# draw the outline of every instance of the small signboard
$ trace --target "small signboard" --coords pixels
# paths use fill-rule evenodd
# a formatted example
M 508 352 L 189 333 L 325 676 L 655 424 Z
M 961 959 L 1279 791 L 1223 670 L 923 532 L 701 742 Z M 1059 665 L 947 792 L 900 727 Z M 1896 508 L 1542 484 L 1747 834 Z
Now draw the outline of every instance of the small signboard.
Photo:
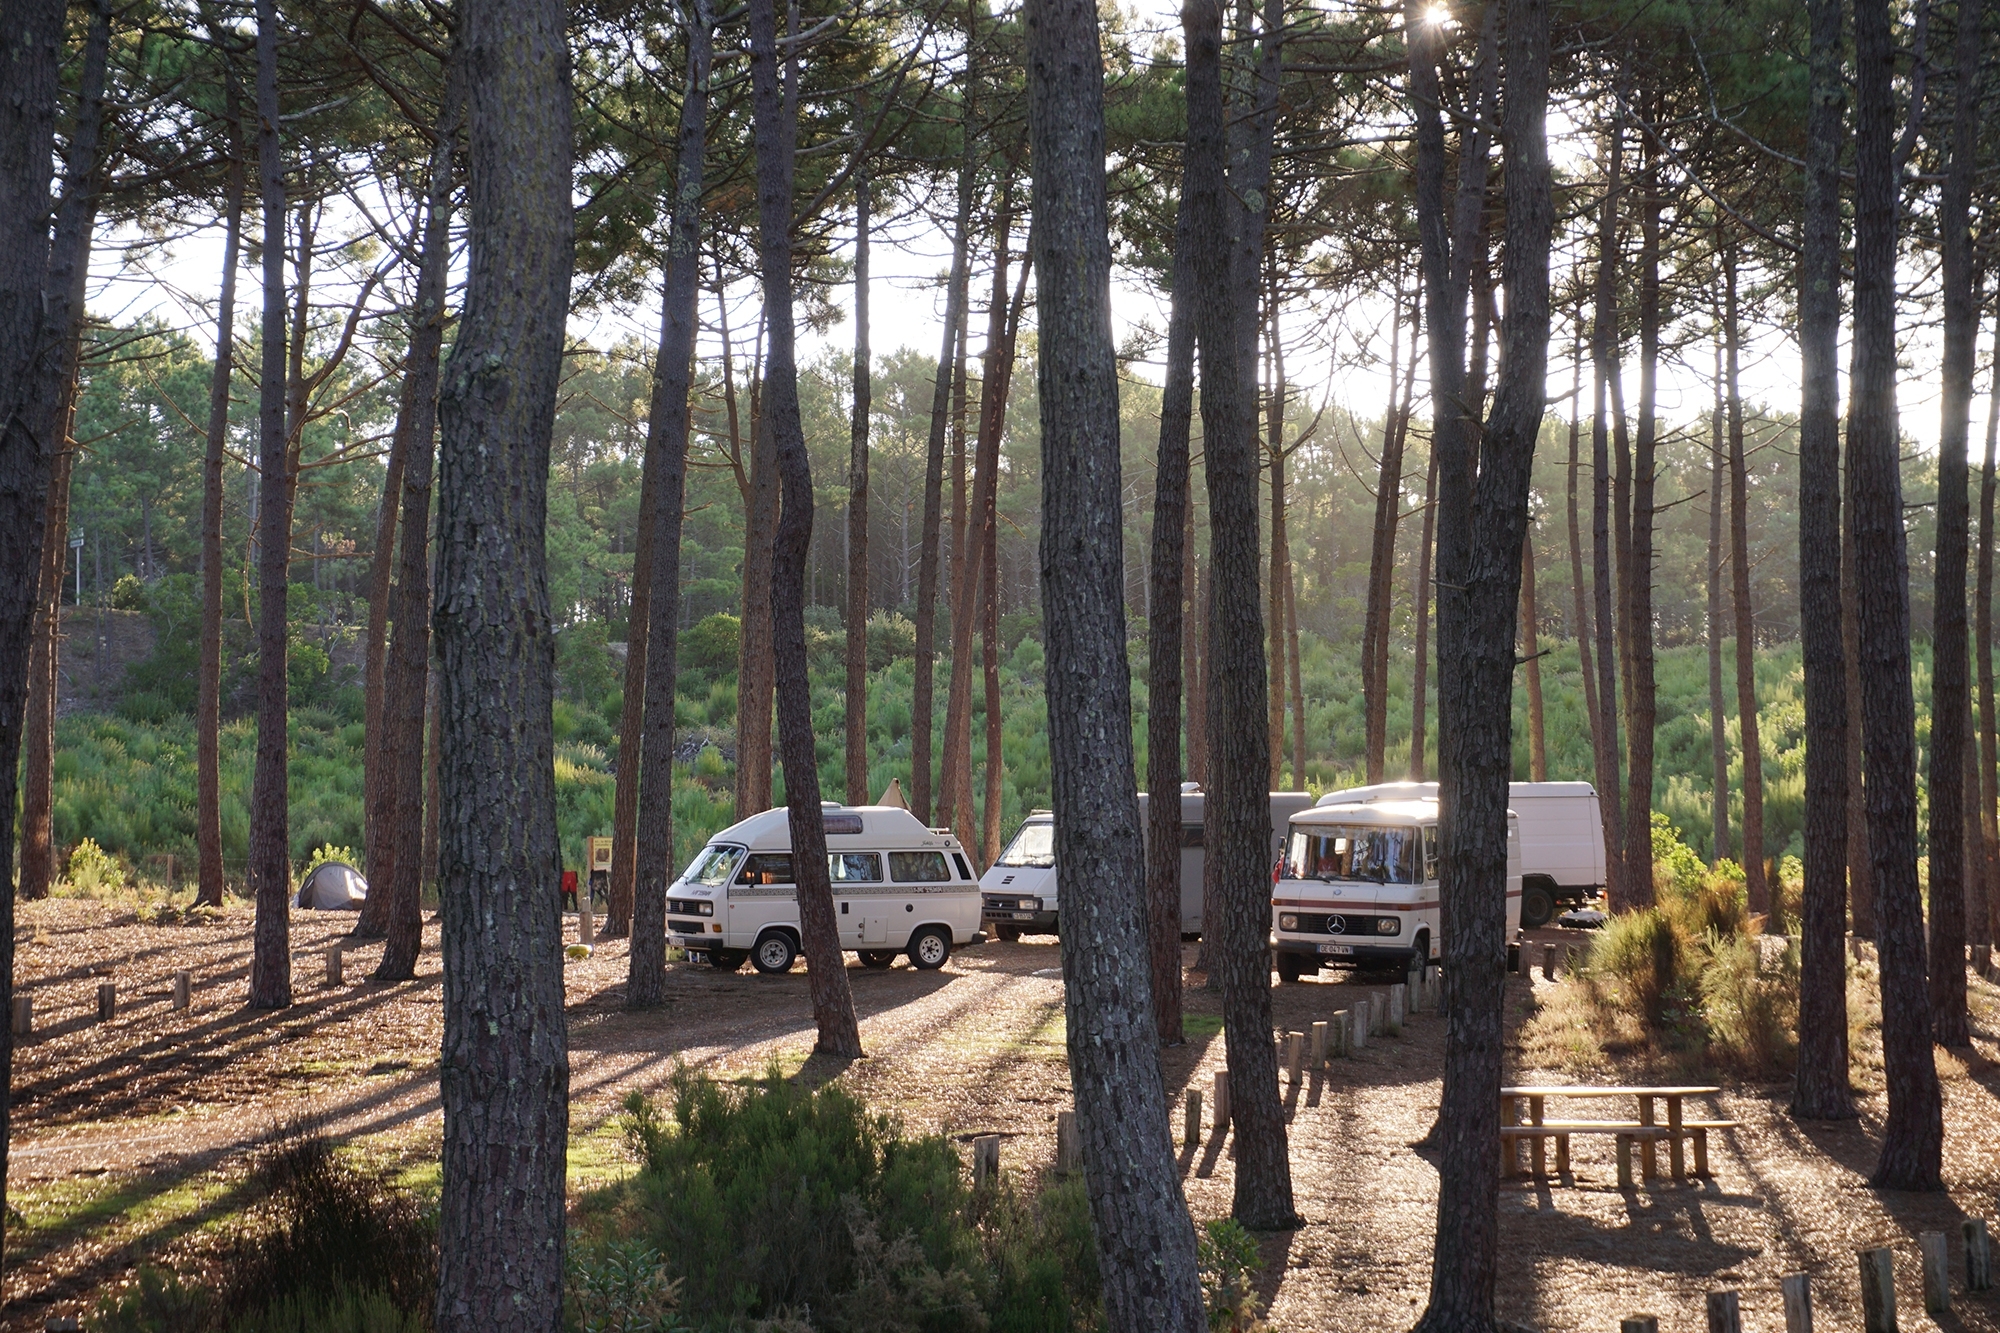
M 592 836 L 586 838 L 586 855 L 588 880 L 593 901 L 607 900 L 609 879 L 612 862 L 613 838 Z

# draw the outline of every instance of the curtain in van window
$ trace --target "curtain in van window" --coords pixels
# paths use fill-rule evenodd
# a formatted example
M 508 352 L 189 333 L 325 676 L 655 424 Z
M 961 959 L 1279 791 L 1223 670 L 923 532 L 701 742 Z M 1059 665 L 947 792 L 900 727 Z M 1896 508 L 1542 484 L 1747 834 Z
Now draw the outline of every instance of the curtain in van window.
M 888 852 L 892 880 L 897 882 L 910 883 L 947 883 L 952 881 L 951 871 L 943 853 L 936 851 Z

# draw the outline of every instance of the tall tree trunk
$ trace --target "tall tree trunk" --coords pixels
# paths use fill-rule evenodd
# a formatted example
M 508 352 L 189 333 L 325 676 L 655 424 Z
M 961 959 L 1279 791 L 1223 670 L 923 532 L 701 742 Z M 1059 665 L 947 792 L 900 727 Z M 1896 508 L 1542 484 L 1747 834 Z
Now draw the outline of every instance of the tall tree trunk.
M 1192 471 L 1190 477 L 1188 516 L 1185 537 L 1186 547 L 1183 655 L 1186 690 L 1186 780 L 1202 784 L 1207 776 L 1206 715 L 1206 598 L 1196 546 L 1195 508 Z
M 672 771 L 677 690 L 678 585 L 685 498 L 693 361 L 698 333 L 701 198 L 711 80 L 713 14 L 709 0 L 691 0 L 686 79 L 677 139 L 677 170 L 669 221 L 669 247 L 662 278 L 662 324 L 643 466 L 659 482 L 647 545 L 652 586 L 661 592 L 648 606 L 648 664 L 642 688 L 644 725 L 636 758 L 639 806 L 634 847 L 635 878 L 626 995 L 628 1008 L 652 1007 L 662 1003 L 664 986 L 666 891 L 676 864 L 672 810 Z
M 441 359 L 451 261 L 451 211 L 457 143 L 463 110 L 462 73 L 447 56 L 445 95 L 433 137 L 424 239 L 397 430 L 404 458 L 394 620 L 382 715 L 387 734 L 382 792 L 388 817 L 382 826 L 391 878 L 370 885 L 389 904 L 383 920 L 388 939 L 373 980 L 399 981 L 413 978 L 422 940 L 423 837 L 425 821 L 425 719 L 430 689 L 431 608 L 429 528 Z
M 1193 405 L 1196 299 L 1194 213 L 1185 176 L 1177 216 L 1170 306 L 1155 477 L 1148 630 L 1148 714 L 1146 893 L 1151 994 L 1157 1036 L 1161 1045 L 1179 1045 L 1185 1040 L 1182 1015 L 1180 802 L 1183 663 L 1193 676 L 1193 655 L 1183 610 L 1192 549 L 1189 448 Z
M 543 1333 L 560 1323 L 565 1255 L 565 1168 L 569 1091 L 560 902 L 553 888 L 560 869 L 552 727 L 554 646 L 546 576 L 546 489 L 573 257 L 571 86 L 563 0 L 468 0 L 459 10 L 468 113 L 468 264 L 462 316 L 441 392 L 436 636 L 439 649 L 441 830 L 440 861 L 444 1017 L 440 1077 L 444 1121 L 436 1321 L 440 1333 Z
M 1386 741 L 1386 682 L 1379 670 L 1378 643 L 1387 637 L 1389 615 L 1387 592 L 1393 558 L 1392 522 L 1400 506 L 1401 458 L 1391 459 L 1397 448 L 1399 404 L 1396 398 L 1401 355 L 1400 334 L 1401 281 L 1391 321 L 1390 394 L 1384 417 L 1382 451 L 1379 465 L 1362 646 L 1365 781 L 1371 784 L 1382 782 Z M 1385 540 L 1391 543 L 1391 550 L 1385 555 Z
M 813 484 L 800 415 L 794 354 L 791 222 L 798 87 L 796 65 L 788 60 L 781 80 L 773 0 L 751 0 L 749 18 L 759 217 L 759 257 L 769 328 L 764 417 L 774 445 L 783 487 L 783 505 L 773 549 L 772 635 L 777 666 L 780 740 L 785 762 L 785 785 L 800 924 L 817 1032 L 816 1052 L 853 1059 L 863 1052 L 835 919 L 816 762 L 804 629 L 804 584 L 814 516 Z
M 1918 884 L 1913 701 L 1911 691 L 1907 553 L 1898 458 L 1895 281 L 1899 167 L 1892 150 L 1896 110 L 1891 80 L 1895 57 L 1887 0 L 1855 0 L 1856 183 L 1852 365 L 1849 421 L 1866 760 L 1869 841 L 1877 892 L 1884 1070 L 1889 1102 L 1880 1158 L 1871 1182 L 1878 1188 L 1933 1190 L 1941 1189 L 1942 1101 L 1931 1045 L 1922 903 Z
M 1992 622 L 1996 469 L 1996 444 L 2000 442 L 2000 329 L 1997 325 L 1981 477 L 1974 655 L 1978 670 L 1980 718 L 1978 784 L 1983 853 L 1980 873 L 1986 912 L 1973 920 L 1974 942 L 1990 944 L 2000 938 L 2000 873 L 2000 810 L 1996 810 L 2000 757 L 2000 727 L 1996 726 Z
M 289 931 L 287 594 L 292 499 L 295 493 L 288 474 L 286 289 L 284 262 L 287 245 L 286 187 L 281 153 L 277 80 L 278 21 L 275 0 L 259 0 L 257 7 L 257 99 L 260 187 L 263 218 L 263 303 L 259 425 L 259 568 L 257 743 L 250 816 L 249 887 L 257 905 L 249 999 L 252 1008 L 287 1007 L 291 1002 Z
M 1592 661 L 1590 621 L 1584 577 L 1578 490 L 1580 427 L 1580 399 L 1583 356 L 1583 312 L 1580 300 L 1575 316 L 1572 363 L 1572 382 L 1566 477 L 1566 498 L 1572 595 L 1572 636 L 1577 646 L 1585 703 L 1586 719 L 1590 729 L 1594 757 L 1598 752 L 1596 739 L 1600 726 L 1600 706 Z
M 49 332 L 63 290 L 47 271 L 52 155 L 65 5 L 59 0 L 23 0 L 0 11 L 0 67 L 9 70 L 8 94 L 0 99 L 0 569 L 33 570 L 40 564 L 49 474 L 60 443 L 35 434 L 23 411 L 56 371 Z M 0 849 L 14 846 L 18 772 L 31 637 L 38 589 L 30 579 L 0 579 Z M 11 1012 L 15 939 L 13 861 L 0 853 L 0 999 Z M 0 1205 L 4 1204 L 11 1105 L 12 1025 L 0 1037 Z M 0 1232 L 4 1232 L 6 1208 L 0 1206 Z
M 1619 714 L 1617 629 L 1621 619 L 1614 608 L 1612 495 L 1608 387 L 1615 374 L 1618 338 L 1615 278 L 1620 257 L 1618 214 L 1622 160 L 1622 119 L 1614 118 L 1606 151 L 1607 185 L 1600 205 L 1592 335 L 1594 398 L 1592 429 L 1593 500 L 1592 504 L 1593 588 L 1599 726 L 1594 736 L 1594 765 L 1606 854 L 1607 896 L 1615 910 L 1638 906 L 1650 901 L 1650 886 L 1628 889 L 1619 770 Z
M 1655 731 L 1657 721 L 1653 614 L 1654 512 L 1657 436 L 1657 386 L 1661 328 L 1660 289 L 1660 231 L 1662 206 L 1656 152 L 1650 137 L 1642 145 L 1639 207 L 1641 238 L 1638 260 L 1640 361 L 1638 418 L 1630 490 L 1628 559 L 1620 565 L 1621 586 L 1626 597 L 1627 729 L 1627 785 L 1624 846 L 1629 898 L 1644 905 L 1652 900 L 1651 816 L 1653 807 Z M 1618 413 L 1621 474 L 1624 456 L 1622 403 Z
M 870 802 L 866 715 L 868 675 L 867 628 L 869 601 L 869 462 L 872 391 L 869 298 L 870 272 L 871 184 L 865 159 L 858 148 L 855 181 L 856 239 L 854 270 L 854 339 L 849 473 L 845 730 L 845 800 L 851 806 Z
M 390 608 L 399 512 L 402 502 L 410 434 L 402 428 L 392 432 L 376 519 L 368 601 L 368 617 L 364 632 L 363 859 L 366 880 L 371 887 L 387 886 L 394 881 L 395 801 L 387 776 L 397 767 L 385 726 L 385 694 L 388 669 Z M 388 893 L 373 893 L 365 901 L 351 933 L 358 938 L 381 938 L 387 931 Z M 409 376 L 406 372 L 398 412 L 398 427 L 411 408 Z
M 1727 712 L 1722 671 L 1722 643 L 1727 636 L 1722 611 L 1723 592 L 1725 488 L 1728 474 L 1726 441 L 1723 349 L 1719 337 L 1715 347 L 1715 367 L 1710 432 L 1709 528 L 1707 550 L 1706 642 L 1708 662 L 1711 759 L 1711 826 L 1710 861 L 1712 865 L 1730 857 L 1728 751 L 1726 731 Z
M 1969 419 L 1979 318 L 1981 276 L 1975 266 L 1970 219 L 1979 108 L 1982 0 L 1960 0 L 1957 16 L 1957 74 L 1949 160 L 1940 198 L 1938 222 L 1942 242 L 1943 346 L 1936 541 L 1929 800 L 1929 1000 L 1934 1039 L 1947 1047 L 1971 1044 L 1965 968 L 1966 901 L 1964 752 L 1969 715 L 1966 587 Z
M 972 180 L 969 152 L 961 165 L 952 257 L 944 316 L 944 339 L 934 381 L 927 447 L 915 630 L 916 638 L 913 690 L 910 808 L 926 825 L 931 821 L 935 653 L 934 646 L 940 558 L 943 473 L 950 404 L 967 284 Z
M 1843 668 L 1847 722 L 1846 771 L 1847 810 L 1845 860 L 1852 933 L 1858 938 L 1876 938 L 1875 886 L 1867 810 L 1861 670 L 1859 593 L 1856 585 L 1853 476 L 1853 445 L 1847 444 L 1846 503 L 1842 511 L 1841 616 Z
M 1105 194 L 1103 84 L 1096 6 L 1089 0 L 1030 0 L 1025 12 L 1034 219 L 1030 243 L 1037 272 L 1043 503 L 1040 567 L 1049 661 L 1046 673 L 1058 859 L 1082 882 L 1101 886 L 1065 909 L 1062 938 L 1068 1054 L 1108 1330 L 1112 1333 L 1199 1333 L 1208 1327 L 1196 1268 L 1196 1241 L 1171 1150 L 1146 959 L 1144 860 L 1136 805 L 1126 653 L 1117 371 L 1111 338 L 1109 217 Z M 1206 48 L 1215 177 L 1220 178 L 1219 44 L 1212 37 Z M 1218 0 L 1196 0 L 1219 31 Z M 1211 188 L 1206 219 L 1214 219 L 1221 201 Z M 1196 189 L 1191 151 L 1187 191 Z
M 983 616 L 981 653 L 984 679 L 986 747 L 984 771 L 984 801 L 979 858 L 980 869 L 992 866 L 1001 852 L 1004 787 L 1003 741 L 1004 737 L 1000 667 L 997 516 L 997 494 L 989 494 L 987 510 L 983 518 Z M 1024 277 L 1032 265 L 1023 260 Z M 1014 346 L 1010 338 L 1009 357 L 1011 363 Z
M 1426 726 L 1429 643 L 1435 522 L 1435 497 L 1438 474 L 1437 452 L 1433 441 L 1428 462 L 1416 584 L 1413 599 L 1414 647 L 1411 748 L 1408 774 L 1411 781 L 1425 781 L 1427 739 Z
M 620 712 L 618 760 L 614 791 L 612 859 L 607 888 L 606 916 L 600 930 L 605 938 L 628 937 L 631 929 L 636 879 L 636 838 L 644 736 L 645 699 L 652 593 L 652 547 L 659 484 L 657 475 L 642 467 L 640 496 Z
M 1543 694 L 1540 669 L 1539 624 L 1536 602 L 1535 563 L 1532 525 L 1523 541 L 1520 599 L 1521 621 L 1521 655 L 1524 659 L 1529 731 L 1530 777 L 1533 782 L 1548 782 L 1548 767 Z
M 1742 762 L 1743 856 L 1749 911 L 1765 915 L 1765 930 L 1783 934 L 1784 927 L 1776 897 L 1770 890 L 1765 871 L 1761 748 L 1755 673 L 1756 642 L 1749 573 L 1747 495 L 1743 413 L 1739 383 L 1740 336 L 1738 319 L 1737 254 L 1733 237 L 1725 242 L 1723 253 L 1725 297 L 1724 323 L 1731 509 L 1730 545 L 1735 627 L 1735 668 Z
M 1191 3 L 1183 12 L 1189 52 L 1187 191 L 1198 206 L 1193 231 L 1215 240 L 1197 249 L 1198 342 L 1205 467 L 1211 509 L 1212 575 L 1207 631 L 1207 731 L 1211 761 L 1205 812 L 1205 934 L 1212 930 L 1211 975 L 1221 983 L 1237 1160 L 1233 1214 L 1251 1229 L 1287 1229 L 1295 1224 L 1286 1130 L 1272 1042 L 1269 953 L 1269 730 L 1259 723 L 1269 715 L 1258 569 L 1256 306 L 1265 221 L 1261 206 L 1268 178 L 1283 22 L 1278 0 L 1268 0 L 1253 107 L 1241 124 L 1242 152 L 1230 151 L 1237 170 L 1223 176 L 1224 137 L 1219 53 L 1221 12 L 1213 2 Z
M 195 817 L 198 852 L 197 903 L 220 907 L 225 891 L 221 822 L 220 719 L 223 607 L 222 576 L 224 475 L 231 379 L 234 367 L 234 311 L 246 183 L 240 138 L 241 125 L 233 78 L 230 84 L 231 121 L 237 135 L 228 169 L 225 236 L 203 468 L 201 657 L 196 718 L 198 781 Z
M 1438 569 L 1440 674 L 1441 897 L 1447 1024 L 1439 1123 L 1439 1198 L 1429 1303 L 1419 1330 L 1491 1329 L 1498 1258 L 1499 1097 L 1504 1040 L 1505 895 L 1513 665 L 1532 458 L 1545 411 L 1549 309 L 1548 253 L 1553 221 L 1545 131 L 1549 58 L 1549 14 L 1545 0 L 1513 0 L 1506 25 L 1503 141 L 1506 227 L 1503 280 L 1507 294 L 1497 392 L 1473 461 L 1474 435 L 1442 409 L 1434 433 L 1441 453 Z M 1437 108 L 1436 35 L 1411 51 L 1411 99 L 1418 107 L 1417 197 L 1427 281 L 1438 284 L 1452 259 L 1442 242 L 1443 133 Z M 1431 319 L 1433 387 L 1449 382 L 1457 348 L 1440 336 L 1450 331 L 1450 315 Z
M 1288 691 L 1288 665 L 1285 651 L 1286 597 L 1290 584 L 1285 522 L 1286 497 L 1285 454 L 1281 446 L 1269 449 L 1271 532 L 1269 583 L 1269 633 L 1268 654 L 1272 676 L 1269 689 L 1268 789 L 1276 790 L 1282 785 L 1285 742 L 1285 708 Z M 1282 442 L 1279 412 L 1274 407 L 1269 414 L 1270 426 L 1269 437 L 1275 447 Z M 1282 387 L 1271 396 L 1274 403 L 1282 397 Z
M 1301 577 L 1288 558 L 1287 565 L 1286 609 L 1287 614 L 1286 649 L 1289 666 L 1288 676 L 1292 695 L 1293 788 L 1306 789 L 1306 726 L 1298 624 L 1298 595 Z
M 773 798 L 772 708 L 774 699 L 772 620 L 772 546 L 776 527 L 782 520 L 780 482 L 765 398 L 754 398 L 750 431 L 751 456 L 743 564 L 743 610 L 739 641 L 738 759 L 736 819 L 770 808 Z
M 72 453 L 68 440 L 77 396 L 89 260 L 98 204 L 104 87 L 110 40 L 110 6 L 101 0 L 91 6 L 76 115 L 65 170 L 65 184 L 48 253 L 53 375 L 26 407 L 32 433 L 54 448 L 45 512 L 46 533 L 39 565 L 39 609 L 30 659 L 20 851 L 20 897 L 27 899 L 46 897 L 56 875 L 52 820 L 55 705 L 62 577 L 66 555 Z

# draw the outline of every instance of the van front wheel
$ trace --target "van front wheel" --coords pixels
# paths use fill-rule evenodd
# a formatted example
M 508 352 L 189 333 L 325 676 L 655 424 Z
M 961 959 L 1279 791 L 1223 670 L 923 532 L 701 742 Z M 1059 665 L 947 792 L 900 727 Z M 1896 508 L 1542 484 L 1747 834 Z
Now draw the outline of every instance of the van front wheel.
M 1546 886 L 1538 881 L 1524 885 L 1521 908 L 1521 927 L 1526 928 L 1538 928 L 1548 923 L 1555 914 L 1555 901 L 1553 895 Z
M 912 965 L 921 970 L 937 970 L 949 959 L 951 945 L 949 939 L 942 930 L 934 926 L 921 928 L 911 939 L 908 948 L 908 954 Z
M 711 965 L 720 970 L 732 972 L 739 970 L 747 955 L 745 951 L 719 948 L 712 948 L 707 955 Z
M 789 971 L 797 957 L 797 949 L 789 934 L 782 931 L 771 931 L 758 940 L 752 953 L 752 962 L 757 971 L 766 974 L 781 974 Z
M 878 970 L 886 969 L 892 966 L 895 956 L 893 950 L 860 950 L 858 957 L 865 967 Z

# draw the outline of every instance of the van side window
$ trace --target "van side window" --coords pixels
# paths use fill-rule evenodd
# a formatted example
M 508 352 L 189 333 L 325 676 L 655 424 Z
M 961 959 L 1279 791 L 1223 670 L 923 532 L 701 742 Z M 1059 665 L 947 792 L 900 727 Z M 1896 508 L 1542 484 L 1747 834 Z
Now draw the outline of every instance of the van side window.
M 792 859 L 790 853 L 765 853 L 749 855 L 735 883 L 746 885 L 788 885 L 793 883 Z
M 1427 826 L 1424 832 L 1424 877 L 1427 882 L 1438 879 L 1438 866 L 1440 853 L 1439 832 L 1435 826 Z
M 829 878 L 835 883 L 848 883 L 859 882 L 872 883 L 881 881 L 881 869 L 879 855 L 872 853 L 860 853 L 845 852 L 828 854 Z
M 953 853 L 953 859 L 956 865 L 958 876 L 961 880 L 970 880 L 974 878 L 963 855 L 958 853 Z
M 893 881 L 907 883 L 948 883 L 953 878 L 943 852 L 933 851 L 888 852 L 891 875 Z

